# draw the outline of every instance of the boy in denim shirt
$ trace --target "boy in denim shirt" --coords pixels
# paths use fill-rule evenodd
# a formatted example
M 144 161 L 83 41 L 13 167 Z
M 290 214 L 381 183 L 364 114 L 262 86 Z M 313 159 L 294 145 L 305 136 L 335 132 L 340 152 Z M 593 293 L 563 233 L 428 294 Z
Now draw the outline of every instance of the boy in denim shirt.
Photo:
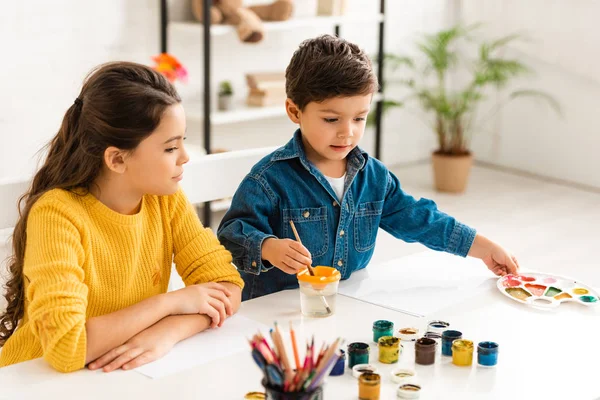
M 333 266 L 340 271 L 343 279 L 347 279 L 355 271 L 366 267 L 372 256 L 379 227 L 405 242 L 419 242 L 432 249 L 465 257 L 469 255 L 481 259 L 497 275 L 518 272 L 517 260 L 500 246 L 438 210 L 434 202 L 426 199 L 417 200 L 402 191 L 399 180 L 382 164 L 357 146 L 364 133 L 366 118 L 378 85 L 369 57 L 355 45 L 337 37 L 326 35 L 302 43 L 294 54 L 286 71 L 286 110 L 289 118 L 300 127 L 289 142 L 257 163 L 240 185 L 218 230 L 218 238 L 231 253 L 245 283 L 242 298 L 246 300 L 282 290 L 299 287 L 295 274 L 307 264 Z M 290 221 L 294 223 L 304 246 L 295 241 Z

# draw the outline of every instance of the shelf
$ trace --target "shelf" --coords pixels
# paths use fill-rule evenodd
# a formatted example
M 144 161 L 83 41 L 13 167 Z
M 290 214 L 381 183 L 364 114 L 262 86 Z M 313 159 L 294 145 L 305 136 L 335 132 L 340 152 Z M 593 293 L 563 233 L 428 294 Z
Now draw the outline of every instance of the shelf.
M 292 30 L 297 28 L 328 25 L 340 25 L 348 23 L 379 22 L 384 20 L 383 14 L 373 14 L 371 15 L 356 15 L 334 16 L 321 16 L 302 18 L 293 18 L 286 21 L 276 22 L 265 22 L 264 27 L 266 32 L 271 32 L 288 30 Z M 199 34 L 202 30 L 202 24 L 194 21 L 175 21 L 169 23 L 169 28 L 181 32 L 186 32 L 192 34 Z M 211 35 L 217 36 L 228 34 L 236 30 L 232 25 L 217 25 L 211 25 Z
M 216 111 L 211 114 L 211 121 L 212 125 L 224 125 L 247 121 L 257 120 L 276 117 L 281 117 L 286 115 L 284 104 L 267 107 L 254 107 L 248 106 L 243 103 L 236 103 L 234 108 L 229 111 Z M 187 118 L 193 121 L 203 121 L 203 108 L 201 103 L 184 102 Z
M 211 120 L 212 125 L 223 125 L 255 120 L 287 116 L 284 104 L 266 107 L 256 107 L 248 106 L 243 103 L 236 103 L 235 108 L 229 111 L 217 111 L 212 113 Z M 197 102 L 184 102 L 187 118 L 192 121 L 203 121 L 203 112 L 202 104 Z M 373 103 L 382 100 L 383 96 L 379 93 L 375 93 L 373 99 Z

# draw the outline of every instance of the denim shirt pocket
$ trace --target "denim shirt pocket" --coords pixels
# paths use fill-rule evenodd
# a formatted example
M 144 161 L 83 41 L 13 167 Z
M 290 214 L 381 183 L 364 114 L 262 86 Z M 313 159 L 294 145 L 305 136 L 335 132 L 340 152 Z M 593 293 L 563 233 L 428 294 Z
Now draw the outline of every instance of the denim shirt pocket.
M 293 221 L 303 245 L 309 250 L 313 259 L 325 255 L 328 249 L 327 208 L 325 207 L 311 208 L 283 209 L 283 231 L 284 237 L 295 239 L 294 234 L 290 225 L 290 221 Z
M 377 232 L 384 204 L 384 201 L 379 201 L 360 203 L 354 217 L 354 237 L 355 247 L 358 252 L 365 252 L 371 250 L 375 245 Z

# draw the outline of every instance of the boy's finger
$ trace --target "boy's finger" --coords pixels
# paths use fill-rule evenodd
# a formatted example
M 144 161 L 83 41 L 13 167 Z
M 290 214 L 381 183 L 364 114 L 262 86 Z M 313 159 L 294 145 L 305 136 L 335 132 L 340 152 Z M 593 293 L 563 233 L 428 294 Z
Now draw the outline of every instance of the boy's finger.
M 301 254 L 302 253 L 296 252 L 295 251 L 290 254 L 286 255 L 303 266 L 307 265 L 312 265 L 312 259 Z
M 280 268 L 282 271 L 288 274 L 296 274 L 298 271 L 288 265 L 283 261 L 282 262 Z
M 506 268 L 507 266 L 507 272 L 510 274 L 517 274 L 519 269 L 512 256 L 509 256 L 507 259 L 507 263 Z
M 297 242 L 292 242 L 292 243 L 290 246 L 290 247 L 306 257 L 311 258 L 311 255 L 307 248 L 305 247 L 301 244 Z

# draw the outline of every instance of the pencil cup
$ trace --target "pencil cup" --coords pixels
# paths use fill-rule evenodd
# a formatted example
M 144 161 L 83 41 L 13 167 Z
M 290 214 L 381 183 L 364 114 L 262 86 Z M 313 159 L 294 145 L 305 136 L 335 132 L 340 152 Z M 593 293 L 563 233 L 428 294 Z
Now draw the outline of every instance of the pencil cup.
M 310 391 L 304 392 L 285 392 L 282 387 L 273 387 L 267 384 L 267 383 L 263 378 L 262 384 L 265 389 L 266 399 L 269 400 L 323 400 L 323 389 L 322 385 L 317 387 Z
M 322 266 L 313 267 L 314 275 L 310 275 L 306 268 L 297 274 L 300 290 L 301 311 L 304 316 L 309 317 L 326 317 L 334 314 L 339 281 L 341 277 L 340 272 L 334 268 Z

